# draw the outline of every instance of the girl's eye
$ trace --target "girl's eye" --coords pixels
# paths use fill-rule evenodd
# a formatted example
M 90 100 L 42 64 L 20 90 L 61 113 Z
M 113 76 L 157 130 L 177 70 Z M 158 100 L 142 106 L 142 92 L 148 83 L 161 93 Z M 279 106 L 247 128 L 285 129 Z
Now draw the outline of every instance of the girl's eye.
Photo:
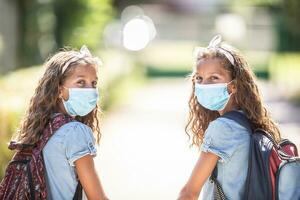
M 196 76 L 195 79 L 197 82 L 201 82 L 202 78 L 200 76 Z
M 85 82 L 84 80 L 81 80 L 77 82 L 79 85 L 84 86 Z
M 92 84 L 95 89 L 97 86 L 97 81 L 93 81 Z
M 215 76 L 213 76 L 212 75 L 211 80 L 217 80 L 219 78 Z

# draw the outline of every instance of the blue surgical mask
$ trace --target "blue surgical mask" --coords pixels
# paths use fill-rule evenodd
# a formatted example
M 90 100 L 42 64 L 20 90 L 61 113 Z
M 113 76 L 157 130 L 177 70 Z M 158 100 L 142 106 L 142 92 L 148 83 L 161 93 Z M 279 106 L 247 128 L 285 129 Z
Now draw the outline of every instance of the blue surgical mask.
M 195 84 L 195 94 L 199 103 L 204 107 L 210 110 L 215 111 L 219 111 L 224 109 L 227 104 L 229 100 L 230 96 L 227 90 L 227 86 L 230 82 L 228 83 L 206 84 Z
M 96 106 L 99 98 L 98 90 L 94 88 L 68 88 L 69 92 L 69 99 L 66 101 L 62 99 L 65 109 L 69 115 L 74 116 L 85 116 L 91 112 Z

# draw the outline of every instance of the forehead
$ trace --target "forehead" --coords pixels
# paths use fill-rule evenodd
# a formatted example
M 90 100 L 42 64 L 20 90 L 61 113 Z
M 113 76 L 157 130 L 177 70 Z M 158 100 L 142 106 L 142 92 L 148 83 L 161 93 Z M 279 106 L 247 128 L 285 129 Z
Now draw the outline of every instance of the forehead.
M 92 64 L 79 64 L 74 66 L 69 66 L 73 68 L 72 69 L 70 72 L 69 76 L 72 77 L 79 77 L 77 76 L 93 78 L 96 77 L 97 79 L 97 66 Z
M 196 71 L 197 74 L 201 74 L 203 75 L 217 73 L 217 74 L 226 75 L 229 73 L 222 65 L 220 60 L 218 59 L 213 59 L 207 58 L 209 59 L 200 59 L 198 62 L 197 60 Z

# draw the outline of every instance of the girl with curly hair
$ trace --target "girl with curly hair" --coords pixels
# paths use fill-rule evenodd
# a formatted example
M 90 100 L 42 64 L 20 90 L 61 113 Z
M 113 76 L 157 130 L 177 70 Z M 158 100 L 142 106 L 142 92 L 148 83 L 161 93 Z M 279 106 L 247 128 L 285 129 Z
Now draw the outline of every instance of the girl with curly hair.
M 179 196 L 179 200 L 196 200 L 202 191 L 203 199 L 207 200 L 214 199 L 214 182 L 208 179 L 217 165 L 217 180 L 221 187 L 227 199 L 241 200 L 244 191 L 246 178 L 247 177 L 250 134 L 249 130 L 232 120 L 220 117 L 226 113 L 234 110 L 243 113 L 251 121 L 253 129 L 260 128 L 265 130 L 278 142 L 281 138 L 279 130 L 277 126 L 272 120 L 263 104 L 257 85 L 255 81 L 255 77 L 244 57 L 235 49 L 231 46 L 222 43 L 221 36 L 217 35 L 212 40 L 207 48 L 197 48 L 197 57 L 195 67 L 191 77 L 193 90 L 189 102 L 189 119 L 186 128 L 186 132 L 192 139 L 192 144 L 200 147 L 201 153 L 189 179 L 181 191 Z
M 96 140 L 93 134 L 95 133 L 98 144 L 100 139 L 100 135 L 99 108 L 98 104 L 99 96 L 97 86 L 98 77 L 97 74 L 100 61 L 97 57 L 93 57 L 85 45 L 80 51 L 70 50 L 64 50 L 57 53 L 44 63 L 45 72 L 39 81 L 27 111 L 18 131 L 17 141 L 22 144 L 36 144 L 42 136 L 43 131 L 51 119 L 60 114 L 69 116 L 72 120 L 59 128 L 50 138 L 43 150 L 43 154 L 46 171 L 46 183 L 48 192 L 47 199 L 73 199 L 79 180 L 88 199 L 107 199 L 105 195 L 95 168 L 93 158 L 96 154 L 96 150 L 95 146 Z

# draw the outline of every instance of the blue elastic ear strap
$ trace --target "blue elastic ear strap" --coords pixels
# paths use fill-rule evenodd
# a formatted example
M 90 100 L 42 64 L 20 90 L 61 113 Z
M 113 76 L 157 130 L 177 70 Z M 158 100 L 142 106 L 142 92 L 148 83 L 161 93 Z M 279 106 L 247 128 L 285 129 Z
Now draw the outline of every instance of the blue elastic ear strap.
M 230 119 L 236 122 L 247 129 L 252 131 L 251 124 L 249 120 L 244 113 L 240 112 L 236 110 L 231 111 L 227 112 L 223 115 L 219 117 L 224 118 Z

